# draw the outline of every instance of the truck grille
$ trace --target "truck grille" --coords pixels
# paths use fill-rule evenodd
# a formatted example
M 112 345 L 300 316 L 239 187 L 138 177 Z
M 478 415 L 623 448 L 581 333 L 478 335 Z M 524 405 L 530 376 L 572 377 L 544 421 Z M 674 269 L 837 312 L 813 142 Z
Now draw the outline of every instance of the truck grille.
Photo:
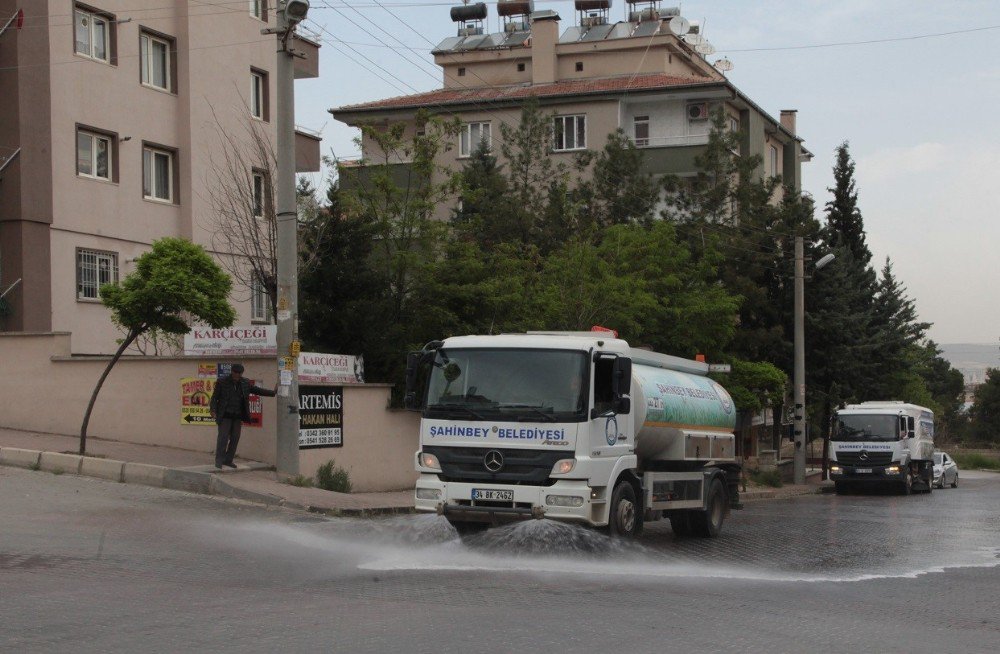
M 837 462 L 845 465 L 858 466 L 883 466 L 892 463 L 892 452 L 868 452 L 864 460 L 861 456 L 861 452 L 837 452 L 836 455 Z
M 440 476 L 443 481 L 462 482 L 475 482 L 520 485 L 548 486 L 554 483 L 549 477 L 554 464 L 561 459 L 572 458 L 572 452 L 557 451 L 472 447 L 424 446 L 423 451 L 436 456 L 441 465 L 442 471 Z M 500 453 L 503 458 L 503 465 L 497 472 L 492 472 L 485 467 L 485 458 L 488 452 L 495 451 Z

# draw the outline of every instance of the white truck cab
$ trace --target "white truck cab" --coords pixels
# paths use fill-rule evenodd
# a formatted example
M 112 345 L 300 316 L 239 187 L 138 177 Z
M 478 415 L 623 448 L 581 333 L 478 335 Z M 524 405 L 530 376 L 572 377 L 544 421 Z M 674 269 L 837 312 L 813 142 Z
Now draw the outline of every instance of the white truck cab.
M 893 485 L 905 494 L 916 491 L 931 492 L 933 484 L 934 413 L 928 408 L 899 401 L 871 401 L 847 406 L 837 412 L 835 429 L 831 438 L 830 473 L 839 494 L 845 492 L 855 485 Z

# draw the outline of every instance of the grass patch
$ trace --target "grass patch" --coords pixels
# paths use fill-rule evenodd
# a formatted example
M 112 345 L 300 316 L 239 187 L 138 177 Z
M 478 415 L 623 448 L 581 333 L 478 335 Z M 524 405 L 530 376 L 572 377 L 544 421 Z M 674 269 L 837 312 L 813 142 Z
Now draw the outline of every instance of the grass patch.
M 284 483 L 292 486 L 309 488 L 313 486 L 313 480 L 309 477 L 302 475 L 297 475 L 297 476 L 288 478 Z
M 64 474 L 64 471 L 60 468 L 56 468 L 52 470 L 52 474 L 57 476 L 60 475 Z
M 316 478 L 317 486 L 325 490 L 344 493 L 350 493 L 352 486 L 349 477 L 349 473 L 341 467 L 337 467 L 334 460 L 330 460 L 319 467 L 317 471 Z
M 29 469 L 33 471 L 38 471 L 42 468 L 40 468 L 40 464 L 37 462 L 29 466 Z
M 754 470 L 749 471 L 749 476 L 752 482 L 758 485 L 779 488 L 783 486 L 783 483 L 779 469 L 766 470 L 768 471 Z
M 961 452 L 950 455 L 957 462 L 960 468 L 975 469 L 982 469 L 1000 471 L 1000 458 L 992 457 L 978 453 L 959 453 Z

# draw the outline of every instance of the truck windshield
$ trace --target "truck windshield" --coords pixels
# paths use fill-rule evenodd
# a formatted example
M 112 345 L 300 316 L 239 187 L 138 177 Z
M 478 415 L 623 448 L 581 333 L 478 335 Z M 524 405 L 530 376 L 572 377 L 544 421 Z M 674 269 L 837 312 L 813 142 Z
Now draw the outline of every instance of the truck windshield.
M 838 416 L 838 426 L 831 440 L 840 441 L 893 441 L 898 440 L 899 432 L 899 418 L 895 415 L 842 415 Z
M 431 373 L 427 397 L 426 417 L 471 420 L 505 420 L 525 422 L 578 422 L 586 420 L 588 399 L 587 370 L 588 358 L 585 352 L 565 350 L 494 349 L 442 349 L 437 353 Z

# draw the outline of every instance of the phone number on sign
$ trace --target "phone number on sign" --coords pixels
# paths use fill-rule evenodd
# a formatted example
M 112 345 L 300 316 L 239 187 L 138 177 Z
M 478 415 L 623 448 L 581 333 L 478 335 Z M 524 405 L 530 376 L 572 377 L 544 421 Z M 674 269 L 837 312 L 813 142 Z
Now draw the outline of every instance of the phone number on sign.
M 323 429 L 300 430 L 299 437 L 299 446 L 325 445 L 340 445 L 342 442 L 341 428 L 327 428 Z

